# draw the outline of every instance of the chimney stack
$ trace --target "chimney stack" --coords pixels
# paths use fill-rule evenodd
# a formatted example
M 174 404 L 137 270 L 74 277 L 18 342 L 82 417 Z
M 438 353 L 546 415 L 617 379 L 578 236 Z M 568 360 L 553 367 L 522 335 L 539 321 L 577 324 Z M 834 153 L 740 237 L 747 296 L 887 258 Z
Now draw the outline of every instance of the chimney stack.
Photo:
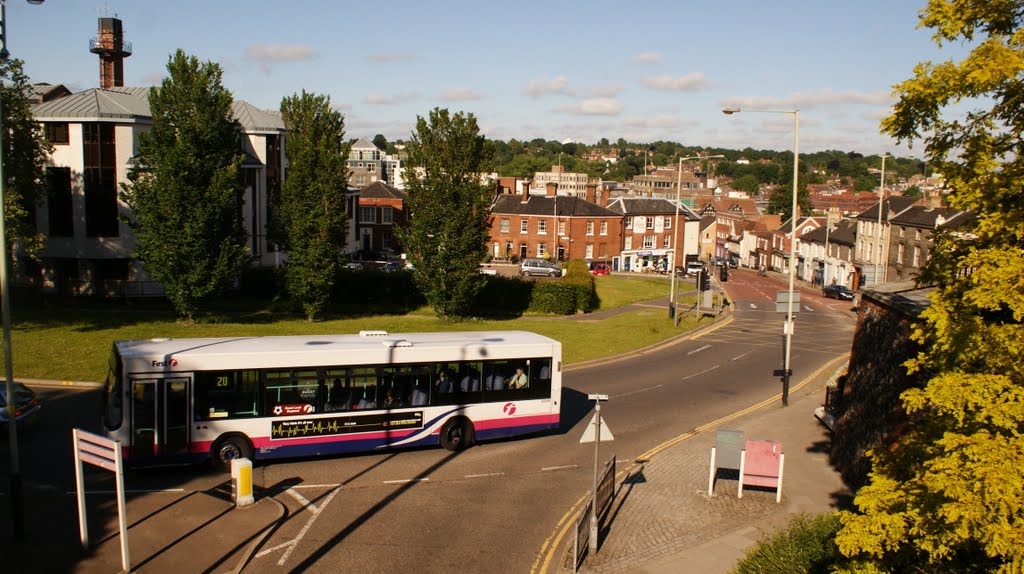
M 527 203 L 529 199 L 529 192 L 531 184 L 531 180 L 527 179 L 522 182 L 522 196 L 521 203 Z
M 558 184 L 555 182 L 548 182 L 546 188 L 546 197 L 555 197 L 557 194 L 557 190 Z
M 106 89 L 123 86 L 123 59 L 130 56 L 132 52 L 131 43 L 124 41 L 122 22 L 118 18 L 102 17 L 99 20 L 99 27 L 98 36 L 90 41 L 90 52 L 99 55 L 100 61 L 100 89 Z
M 596 204 L 597 202 L 597 185 L 592 183 L 586 184 L 586 199 L 588 202 Z

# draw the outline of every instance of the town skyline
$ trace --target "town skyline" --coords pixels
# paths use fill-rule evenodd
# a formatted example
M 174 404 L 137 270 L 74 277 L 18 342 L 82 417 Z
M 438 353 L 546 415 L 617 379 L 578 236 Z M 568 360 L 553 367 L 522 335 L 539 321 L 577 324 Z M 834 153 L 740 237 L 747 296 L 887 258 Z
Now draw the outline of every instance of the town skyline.
M 512 10 L 453 1 L 428 6 L 397 4 L 384 11 L 360 14 L 355 6 L 311 1 L 292 7 L 261 1 L 240 5 L 187 1 L 171 4 L 151 2 L 59 5 L 52 0 L 38 7 L 13 1 L 7 4 L 8 50 L 23 61 L 31 81 L 65 85 L 74 92 L 99 87 L 98 61 L 88 48 L 100 17 L 120 17 L 133 54 L 123 62 L 125 86 L 159 85 L 175 49 L 222 65 L 225 85 L 238 98 L 264 109 L 277 109 L 282 98 L 304 90 L 327 95 L 346 118 L 346 137 L 408 139 L 416 119 L 436 106 L 475 114 L 488 139 L 573 141 L 590 145 L 603 138 L 633 142 L 674 141 L 689 146 L 788 150 L 793 146 L 793 116 L 781 114 L 721 114 L 722 107 L 800 109 L 800 152 L 834 149 L 870 154 L 921 155 L 921 145 L 909 149 L 879 134 L 879 122 L 891 109 L 893 86 L 910 77 L 917 62 L 953 58 L 965 47 L 937 50 L 926 31 L 916 29 L 918 4 L 874 1 L 847 5 L 808 5 L 792 0 L 766 6 L 737 0 L 697 7 L 661 1 L 645 4 L 642 12 L 604 1 L 581 6 L 525 1 Z

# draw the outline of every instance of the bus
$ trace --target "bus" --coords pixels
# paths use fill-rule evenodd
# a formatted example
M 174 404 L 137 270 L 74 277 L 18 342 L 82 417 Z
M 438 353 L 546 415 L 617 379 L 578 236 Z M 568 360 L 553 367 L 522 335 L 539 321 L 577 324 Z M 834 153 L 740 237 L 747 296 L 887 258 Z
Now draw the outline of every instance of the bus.
M 326 455 L 438 444 L 455 452 L 476 442 L 557 429 L 560 422 L 562 347 L 556 340 L 526 331 L 402 333 L 363 331 L 357 334 L 131 340 L 114 342 L 105 387 L 102 423 L 107 437 L 120 442 L 124 459 L 133 465 L 211 462 L 216 469 L 229 470 L 232 459 L 266 460 L 276 458 Z

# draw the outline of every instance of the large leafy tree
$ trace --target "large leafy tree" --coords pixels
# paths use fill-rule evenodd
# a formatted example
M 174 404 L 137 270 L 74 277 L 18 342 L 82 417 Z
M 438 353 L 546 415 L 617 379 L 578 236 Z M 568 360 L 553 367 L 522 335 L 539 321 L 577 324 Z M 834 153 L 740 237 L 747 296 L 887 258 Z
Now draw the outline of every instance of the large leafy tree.
M 42 246 L 42 238 L 36 231 L 31 216 L 35 207 L 40 203 L 44 192 L 45 162 L 53 148 L 44 138 L 41 127 L 34 119 L 30 103 L 25 96 L 29 91 L 28 79 L 23 72 L 23 62 L 19 59 L 0 61 L 0 95 L 3 117 L 2 150 L 4 203 L 2 212 L 5 219 L 8 245 L 5 253 L 13 255 L 15 245 L 19 246 L 22 252 L 31 257 L 35 255 Z
M 308 320 L 314 320 L 323 310 L 330 298 L 337 271 L 342 263 L 347 234 L 347 218 L 346 214 L 348 146 L 344 144 L 344 117 L 331 108 L 329 97 L 304 92 L 284 98 L 280 107 L 283 120 L 288 131 L 285 146 L 289 160 L 288 175 L 281 187 L 277 209 L 288 258 L 285 283 L 289 294 L 301 304 Z
M 240 125 L 232 119 L 233 96 L 221 83 L 221 66 L 211 62 L 203 63 L 179 50 L 168 61 L 168 76 L 159 88 L 151 88 L 149 97 L 153 128 L 139 137 L 138 163 L 128 174 L 130 185 L 122 185 L 122 198 L 132 210 L 133 219 L 129 222 L 136 239 L 135 254 L 152 277 L 163 284 L 167 296 L 177 313 L 184 318 L 193 319 L 203 303 L 232 282 L 249 260 L 244 229 L 241 222 L 242 186 L 239 173 L 242 157 Z
M 474 299 L 484 283 L 484 276 L 479 273 L 479 264 L 486 252 L 486 245 L 489 235 L 489 208 L 493 193 L 492 188 L 481 184 L 481 167 L 487 162 L 485 139 L 480 133 L 475 116 L 461 112 L 451 115 L 448 110 L 436 108 L 429 113 L 429 118 L 418 117 L 416 127 L 407 146 L 408 160 L 404 174 L 408 192 L 412 218 L 409 228 L 399 234 L 401 243 L 416 266 L 415 281 L 439 317 L 457 319 L 469 316 Z
M 972 228 L 940 236 L 922 278 L 938 286 L 913 336 L 925 350 L 907 366 L 926 375 L 926 385 L 903 392 L 903 399 L 910 421 L 906 432 L 897 443 L 875 449 L 870 483 L 859 491 L 855 501 L 859 511 L 842 515 L 844 527 L 836 539 L 842 552 L 855 559 L 854 569 L 895 572 L 1024 572 L 1024 387 L 1024 101 L 1020 96 L 1024 91 L 1024 0 L 931 0 L 921 14 L 921 25 L 933 29 L 936 44 L 965 43 L 971 51 L 963 60 L 918 64 L 913 77 L 897 86 L 898 101 L 892 115 L 883 122 L 883 129 L 904 142 L 923 139 L 928 163 L 943 173 L 952 191 L 947 200 L 952 207 L 972 210 L 978 219 Z M 968 110 L 949 108 L 969 101 Z

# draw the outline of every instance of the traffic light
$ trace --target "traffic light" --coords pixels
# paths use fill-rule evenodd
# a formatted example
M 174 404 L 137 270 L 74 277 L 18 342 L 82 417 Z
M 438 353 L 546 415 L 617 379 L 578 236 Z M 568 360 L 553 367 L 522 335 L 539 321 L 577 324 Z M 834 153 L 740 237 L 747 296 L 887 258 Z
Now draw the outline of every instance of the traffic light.
M 727 265 L 723 265 L 720 269 L 720 282 L 727 282 L 729 275 L 729 269 Z
M 703 270 L 698 273 L 699 291 L 707 291 L 710 289 L 710 275 L 707 270 Z

